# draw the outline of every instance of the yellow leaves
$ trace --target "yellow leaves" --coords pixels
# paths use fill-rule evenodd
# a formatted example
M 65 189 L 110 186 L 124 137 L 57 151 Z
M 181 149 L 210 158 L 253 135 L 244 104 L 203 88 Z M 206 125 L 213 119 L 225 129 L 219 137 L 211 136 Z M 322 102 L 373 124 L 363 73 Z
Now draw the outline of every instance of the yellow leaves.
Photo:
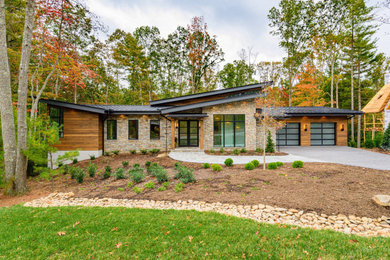
M 112 231 L 118 231 L 118 229 L 119 228 L 115 227 L 110 230 Z
M 66 232 L 64 231 L 60 231 L 56 234 L 59 236 L 62 236 L 66 235 Z
M 192 242 L 193 238 L 194 237 L 190 236 L 188 237 L 190 244 Z
M 116 244 L 115 245 L 116 248 L 120 248 L 122 245 L 122 243 L 120 242 Z

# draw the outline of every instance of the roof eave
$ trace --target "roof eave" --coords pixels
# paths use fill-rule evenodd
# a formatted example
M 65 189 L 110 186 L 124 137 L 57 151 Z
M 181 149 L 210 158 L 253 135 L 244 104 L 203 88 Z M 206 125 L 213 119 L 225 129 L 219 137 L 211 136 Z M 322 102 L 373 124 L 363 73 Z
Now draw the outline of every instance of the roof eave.
M 81 105 L 79 104 L 75 104 L 61 101 L 42 99 L 40 99 L 39 102 L 44 103 L 45 103 L 52 106 L 61 107 L 78 110 L 88 112 L 100 114 L 106 114 L 107 112 L 106 110 L 99 108 L 95 108 L 88 106 Z

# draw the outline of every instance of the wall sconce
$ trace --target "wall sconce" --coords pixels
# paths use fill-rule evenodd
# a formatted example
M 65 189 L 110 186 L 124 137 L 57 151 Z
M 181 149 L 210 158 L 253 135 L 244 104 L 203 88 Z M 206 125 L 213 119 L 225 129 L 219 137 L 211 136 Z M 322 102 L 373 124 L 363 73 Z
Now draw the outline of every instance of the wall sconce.
M 304 130 L 306 133 L 307 129 L 307 124 L 304 124 Z
M 175 127 L 178 128 L 178 120 L 175 120 Z
M 341 124 L 340 126 L 340 130 L 343 131 L 344 131 L 344 124 Z

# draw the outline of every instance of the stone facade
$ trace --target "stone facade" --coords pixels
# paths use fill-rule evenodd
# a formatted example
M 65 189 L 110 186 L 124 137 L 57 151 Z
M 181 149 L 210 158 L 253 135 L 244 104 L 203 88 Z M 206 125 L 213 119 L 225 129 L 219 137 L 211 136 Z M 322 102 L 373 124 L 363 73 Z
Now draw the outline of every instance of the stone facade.
M 148 150 L 156 148 L 162 150 L 160 151 L 165 151 L 166 147 L 170 150 L 171 148 L 171 123 L 163 117 L 158 115 L 116 115 L 108 118 L 108 120 L 117 120 L 117 140 L 107 140 L 107 120 L 105 121 L 104 128 L 104 147 L 105 151 L 119 150 L 122 152 L 128 152 L 131 150 L 149 149 Z M 138 120 L 138 140 L 129 140 L 128 135 L 128 120 Z M 150 120 L 160 120 L 160 139 L 156 140 L 150 139 Z
M 264 132 L 264 128 L 260 121 L 257 121 L 256 124 L 256 147 L 259 148 L 263 149 L 264 147 L 264 135 L 263 137 Z M 267 129 L 271 132 L 271 135 L 275 145 L 276 145 L 276 129 L 272 127 L 272 128 Z M 267 138 L 268 136 L 268 132 L 267 130 L 266 137 Z
M 214 129 L 214 122 L 213 116 L 216 114 L 245 114 L 245 148 L 248 150 L 256 150 L 256 117 L 255 119 L 256 107 L 255 100 L 249 100 L 247 101 L 238 102 L 234 102 L 227 104 L 219 105 L 203 108 L 202 112 L 208 114 L 208 117 L 204 119 L 204 150 L 219 149 L 218 147 L 214 147 L 213 143 Z M 232 150 L 235 148 L 223 148 L 226 150 Z

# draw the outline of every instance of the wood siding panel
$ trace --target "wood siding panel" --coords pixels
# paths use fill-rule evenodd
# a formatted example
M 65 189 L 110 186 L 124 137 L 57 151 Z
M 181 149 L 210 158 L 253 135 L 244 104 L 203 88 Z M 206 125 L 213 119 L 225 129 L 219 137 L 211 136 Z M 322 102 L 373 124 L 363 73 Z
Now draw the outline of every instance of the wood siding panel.
M 60 144 L 55 145 L 59 151 L 64 151 L 80 149 L 82 150 L 91 151 L 101 150 L 103 145 L 102 142 L 102 123 L 100 119 L 98 114 L 64 108 L 64 137 L 60 139 Z
M 347 117 L 328 117 L 322 116 L 324 117 L 294 117 L 286 120 L 286 123 L 300 123 L 301 132 L 300 141 L 301 146 L 311 146 L 310 129 L 310 122 L 317 123 L 332 122 L 336 123 L 336 146 L 348 146 L 348 122 Z M 344 131 L 340 130 L 342 125 L 344 126 Z M 307 130 L 305 132 L 305 126 Z

